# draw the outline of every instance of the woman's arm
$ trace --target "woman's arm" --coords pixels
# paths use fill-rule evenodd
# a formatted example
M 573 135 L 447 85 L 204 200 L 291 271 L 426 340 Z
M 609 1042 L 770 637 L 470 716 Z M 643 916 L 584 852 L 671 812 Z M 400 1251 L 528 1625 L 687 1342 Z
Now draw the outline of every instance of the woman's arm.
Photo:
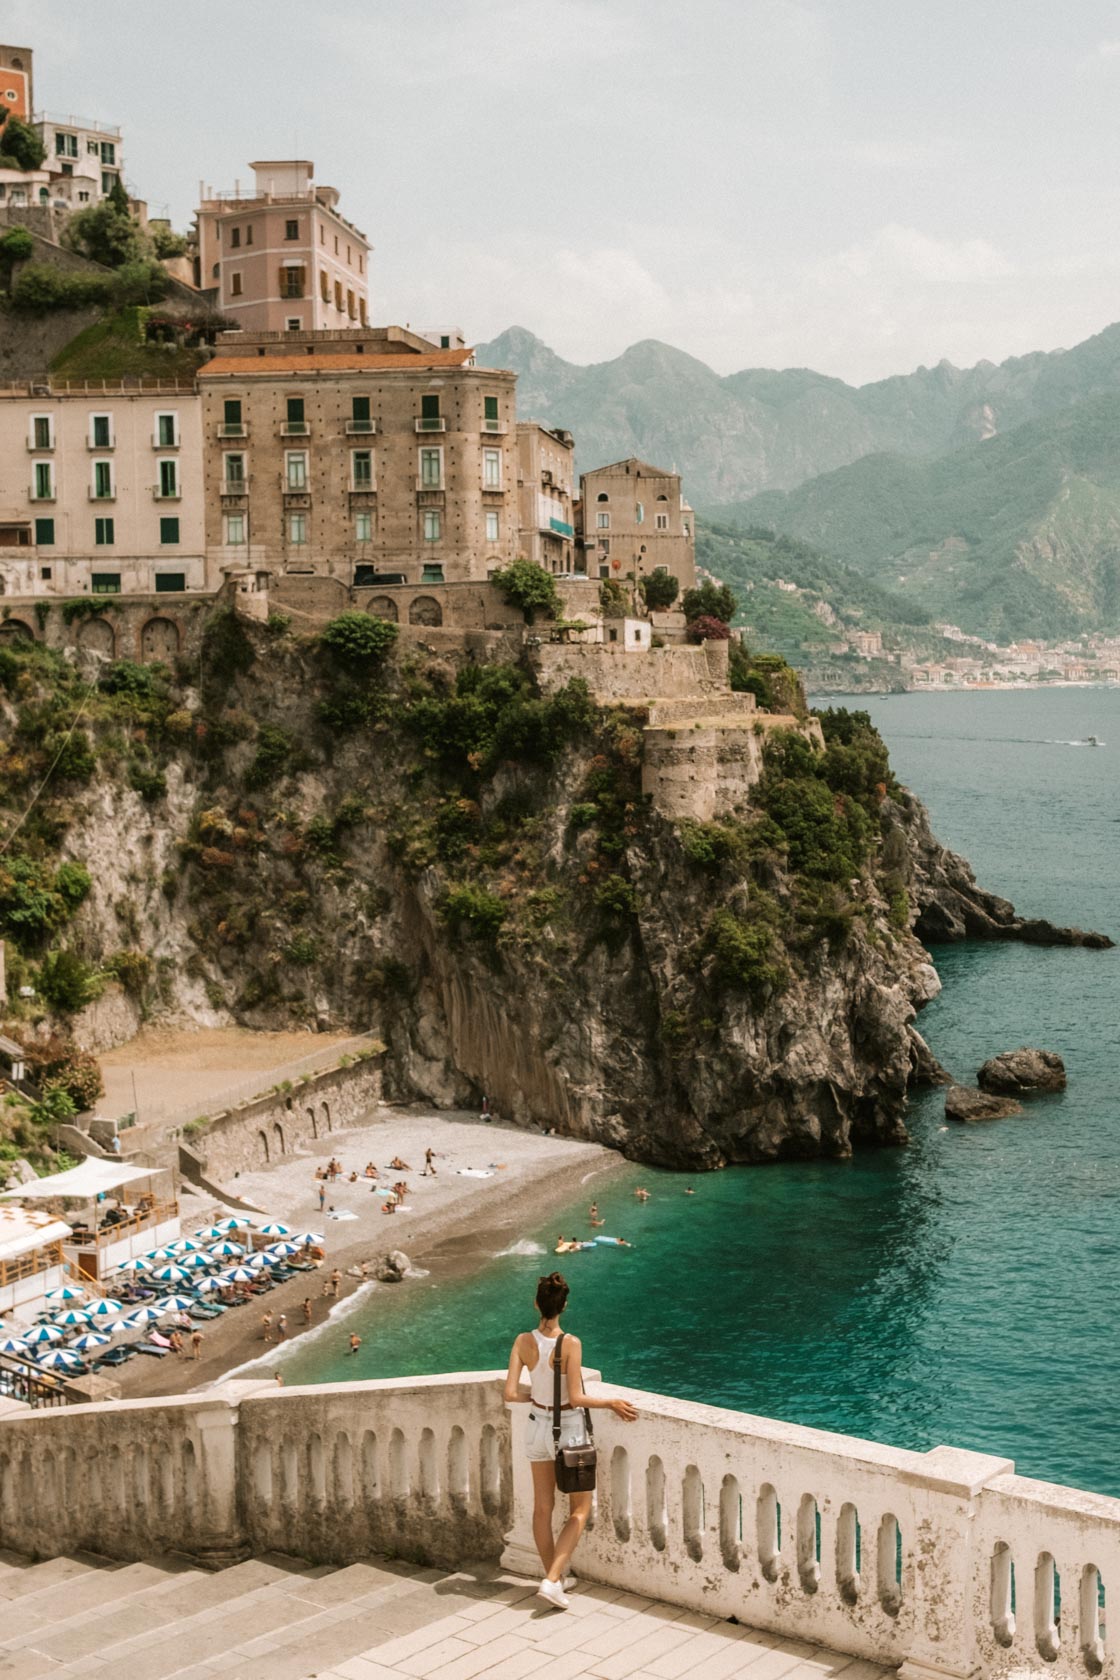
M 519 1335 L 512 1347 L 503 1396 L 505 1403 L 528 1403 L 531 1399 L 531 1394 L 520 1387 L 520 1378 L 525 1365 L 521 1349 L 522 1337 Z
M 568 1402 L 571 1407 L 582 1408 L 611 1409 L 622 1421 L 634 1421 L 638 1415 L 631 1403 L 621 1398 L 599 1397 L 590 1397 L 584 1389 L 582 1373 L 582 1356 L 581 1343 L 577 1337 L 568 1335 L 563 1355 L 563 1363 L 568 1385 Z

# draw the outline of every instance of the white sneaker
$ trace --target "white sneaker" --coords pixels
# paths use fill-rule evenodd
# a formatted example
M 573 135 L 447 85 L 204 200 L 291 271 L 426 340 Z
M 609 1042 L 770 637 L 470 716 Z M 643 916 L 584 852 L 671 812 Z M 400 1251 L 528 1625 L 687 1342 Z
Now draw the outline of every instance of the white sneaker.
M 574 1589 L 577 1584 L 577 1578 L 573 1573 L 569 1572 L 563 1579 L 562 1584 L 563 1590 L 567 1593 Z
M 562 1586 L 559 1582 L 555 1582 L 546 1577 L 541 1582 L 536 1596 L 556 1608 L 565 1611 L 569 1606 L 569 1601 L 565 1594 Z

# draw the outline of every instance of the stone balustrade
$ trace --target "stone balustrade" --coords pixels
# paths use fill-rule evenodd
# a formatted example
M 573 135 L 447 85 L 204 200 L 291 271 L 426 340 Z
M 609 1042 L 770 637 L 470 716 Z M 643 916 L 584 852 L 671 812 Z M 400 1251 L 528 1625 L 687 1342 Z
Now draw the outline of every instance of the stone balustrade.
M 1120 1592 L 1120 1502 L 1018 1477 L 1007 1460 L 945 1447 L 917 1453 L 637 1391 L 614 1389 L 639 1408 L 637 1423 L 596 1413 L 600 1474 L 593 1519 L 577 1555 L 578 1572 L 593 1580 L 903 1669 L 906 1676 L 1114 1675 L 1117 1664 L 1105 1624 L 1105 1586 Z M 0 1546 L 43 1557 L 83 1547 L 128 1560 L 176 1549 L 218 1566 L 261 1551 L 290 1551 L 318 1562 L 341 1564 L 381 1550 L 446 1566 L 500 1555 L 506 1568 L 534 1575 L 531 1474 L 521 1447 L 528 1407 L 502 1405 L 500 1372 L 283 1389 L 271 1383 L 234 1383 L 181 1399 L 73 1407 L 62 1413 L 11 1412 L 0 1418 Z

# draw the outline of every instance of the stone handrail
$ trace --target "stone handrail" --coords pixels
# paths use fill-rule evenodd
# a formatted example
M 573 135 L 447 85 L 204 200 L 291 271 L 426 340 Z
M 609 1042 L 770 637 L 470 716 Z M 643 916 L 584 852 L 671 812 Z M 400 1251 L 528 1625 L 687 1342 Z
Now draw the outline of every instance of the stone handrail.
M 611 1389 L 632 1399 L 640 1414 L 633 1424 L 596 1412 L 600 1473 L 593 1520 L 577 1554 L 577 1571 L 586 1578 L 888 1665 L 898 1665 L 909 1680 L 1051 1671 L 1064 1677 L 1115 1675 L 1117 1662 L 1104 1625 L 1102 1584 L 1120 1584 L 1120 1501 L 1021 1478 L 1008 1460 L 944 1447 L 918 1453 L 642 1392 Z M 43 1556 L 85 1547 L 131 1560 L 175 1549 L 217 1566 L 273 1549 L 339 1565 L 379 1550 L 447 1566 L 500 1555 L 507 1568 L 532 1575 L 539 1570 L 531 1534 L 532 1484 L 522 1445 L 528 1407 L 502 1405 L 500 1372 L 282 1389 L 271 1383 L 233 1383 L 183 1399 L 70 1407 L 63 1416 L 29 1412 L 0 1419 L 0 1546 Z

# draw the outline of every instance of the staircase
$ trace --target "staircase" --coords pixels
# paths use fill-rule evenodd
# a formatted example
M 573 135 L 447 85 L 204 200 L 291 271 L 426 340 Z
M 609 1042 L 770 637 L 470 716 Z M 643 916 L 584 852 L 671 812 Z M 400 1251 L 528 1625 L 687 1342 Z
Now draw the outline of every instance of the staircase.
M 124 1565 L 86 1552 L 38 1563 L 0 1552 L 0 1680 L 387 1680 L 407 1675 L 443 1680 L 576 1680 L 652 1680 L 693 1675 L 715 1680 L 830 1680 L 879 1680 L 884 1671 L 868 1663 L 603 1587 L 577 1585 L 567 1615 L 543 1606 L 534 1596 L 535 1585 L 485 1565 L 448 1573 L 381 1558 L 340 1567 L 310 1567 L 291 1557 L 268 1555 L 211 1574 L 176 1556 Z

